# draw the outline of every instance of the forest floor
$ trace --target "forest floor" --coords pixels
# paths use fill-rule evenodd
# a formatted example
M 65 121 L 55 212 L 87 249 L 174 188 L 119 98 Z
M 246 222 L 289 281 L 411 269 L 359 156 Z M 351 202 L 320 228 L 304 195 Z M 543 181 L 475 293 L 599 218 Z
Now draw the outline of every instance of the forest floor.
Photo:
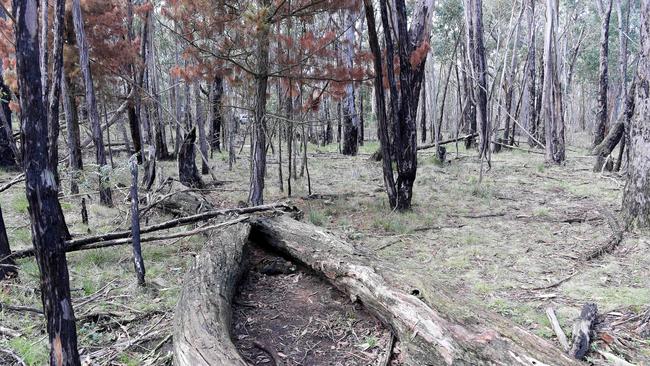
M 602 315 L 595 349 L 609 352 L 638 365 L 650 365 L 650 235 L 646 232 L 628 233 L 613 252 L 587 261 L 586 254 L 602 245 L 612 234 L 606 212 L 619 215 L 624 179 L 618 173 L 592 173 L 593 157 L 587 156 L 587 149 L 571 147 L 565 166 L 546 166 L 543 155 L 512 149 L 492 156 L 492 168 L 478 181 L 480 165 L 474 152 L 448 145 L 448 163 L 439 165 L 432 150 L 420 151 L 411 213 L 391 212 L 383 188 L 380 163 L 368 160 L 378 145 L 368 141 L 358 157 L 344 157 L 336 152 L 337 146 L 310 147 L 308 163 L 312 195 L 308 196 L 306 175 L 292 182 L 293 194 L 289 201 L 305 212 L 305 220 L 328 229 L 394 263 L 498 313 L 541 336 L 557 342 L 544 311 L 552 306 L 567 335 L 584 302 L 596 302 Z M 205 235 L 143 244 L 148 285 L 143 288 L 136 286 L 130 247 L 126 246 L 69 253 L 68 260 L 75 313 L 78 319 L 79 347 L 88 364 L 142 365 L 170 364 L 172 314 L 186 268 L 206 240 Z M 30 365 L 46 364 L 48 354 L 43 318 L 36 312 L 41 308 L 38 287 L 38 267 L 33 259 L 19 260 L 19 277 L 0 286 L 0 349 L 10 350 Z M 90 226 L 81 223 L 80 206 L 81 195 L 65 195 L 61 201 L 72 234 L 101 233 L 129 227 L 126 156 L 114 156 L 116 165 L 111 178 L 119 186 L 114 190 L 115 208 L 100 207 L 89 166 L 86 170 L 88 182 L 82 189 L 88 202 Z M 248 164 L 245 147 L 232 171 L 228 171 L 227 154 L 215 155 L 215 173 L 224 184 L 206 193 L 216 207 L 234 207 L 247 198 Z M 29 217 L 22 183 L 2 193 L 2 208 L 12 250 L 31 247 Z M 265 202 L 287 201 L 286 194 L 278 190 L 278 162 L 270 153 L 266 183 Z M 158 178 L 178 175 L 174 162 L 159 162 Z M 149 224 L 169 218 L 156 214 L 148 218 Z M 602 363 L 600 354 L 592 351 L 589 361 Z M 9 181 L 15 172 L 0 173 L 0 181 Z M 61 172 L 68 193 L 67 172 Z M 30 307 L 18 311 L 10 306 Z

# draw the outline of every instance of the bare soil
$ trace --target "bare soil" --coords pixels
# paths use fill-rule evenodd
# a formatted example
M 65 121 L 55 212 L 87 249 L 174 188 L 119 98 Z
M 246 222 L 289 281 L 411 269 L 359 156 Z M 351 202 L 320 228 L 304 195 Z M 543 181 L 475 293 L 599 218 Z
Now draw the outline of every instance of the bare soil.
M 252 268 L 241 285 L 233 303 L 232 339 L 243 357 L 252 365 L 314 365 L 351 366 L 372 365 L 383 366 L 391 334 L 378 320 L 366 312 L 361 304 L 352 302 L 328 283 L 303 269 L 288 264 L 282 259 L 256 249 L 252 257 Z

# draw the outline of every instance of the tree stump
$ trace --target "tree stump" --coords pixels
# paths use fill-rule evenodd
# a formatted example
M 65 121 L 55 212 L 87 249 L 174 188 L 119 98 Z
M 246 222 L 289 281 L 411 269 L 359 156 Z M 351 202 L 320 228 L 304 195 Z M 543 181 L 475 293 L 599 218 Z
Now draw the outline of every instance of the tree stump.
M 203 188 L 204 184 L 196 166 L 196 154 L 194 145 L 196 138 L 196 129 L 192 128 L 183 141 L 178 153 L 178 158 L 179 180 L 186 186 L 194 188 Z

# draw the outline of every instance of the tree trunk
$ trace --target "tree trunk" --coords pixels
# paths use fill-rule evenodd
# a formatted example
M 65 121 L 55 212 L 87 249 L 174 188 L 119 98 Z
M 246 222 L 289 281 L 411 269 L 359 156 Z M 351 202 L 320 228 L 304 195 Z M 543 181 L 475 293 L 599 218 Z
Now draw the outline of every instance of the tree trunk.
M 363 146 L 365 139 L 365 129 L 364 106 L 364 95 L 363 84 L 360 84 L 358 89 L 359 95 L 358 100 L 359 98 L 359 109 L 358 113 L 359 119 L 359 136 L 358 140 L 359 146 Z
M 623 199 L 623 213 L 628 226 L 636 226 L 645 228 L 650 227 L 650 180 L 650 126 L 648 122 L 650 118 L 650 0 L 641 0 L 640 58 L 637 71 L 638 77 L 635 93 L 635 104 L 634 115 L 630 123 L 627 143 L 629 155 L 628 174 Z
M 528 29 L 528 44 L 527 67 L 528 73 L 526 85 L 528 92 L 528 109 L 527 107 L 528 130 L 529 134 L 528 141 L 529 146 L 534 147 L 538 145 L 534 138 L 537 134 L 536 83 L 536 60 L 535 15 L 535 4 L 536 0 L 530 0 L 527 13 Z
M 599 145 L 603 140 L 606 133 L 608 118 L 608 61 L 609 39 L 609 28 L 612 6 L 612 0 L 605 0 L 604 9 L 600 9 L 602 22 L 601 26 L 600 45 L 599 70 L 598 112 L 597 110 L 596 123 L 594 134 L 593 146 Z M 602 0 L 598 0 L 600 1 L 602 5 Z
M 421 141 L 422 143 L 426 143 L 427 135 L 427 101 L 426 103 L 427 95 L 426 90 L 427 86 L 426 77 L 423 81 L 420 95 L 421 111 L 420 117 Z M 433 135 L 433 130 L 432 133 Z
M 6 229 L 1 208 L 0 209 L 0 282 L 5 279 L 17 275 L 17 268 L 15 265 L 15 261 L 10 257 L 11 251 L 9 241 L 7 236 Z
M 372 254 L 355 247 L 320 228 L 296 221 L 286 216 L 270 218 L 261 218 L 253 221 L 250 238 L 253 243 L 272 249 L 324 276 L 330 282 L 353 299 L 363 304 L 392 330 L 402 346 L 400 357 L 406 365 L 450 365 L 454 364 L 483 365 L 574 365 L 578 364 L 546 341 L 530 333 L 502 317 L 482 309 L 446 290 L 439 284 L 421 281 L 417 273 L 409 273 L 394 263 L 386 263 Z M 474 314 L 469 321 L 453 314 Z
M 546 159 L 548 163 L 561 164 L 565 159 L 564 123 L 563 118 L 562 90 L 559 79 L 558 64 L 557 36 L 558 16 L 558 0 L 547 0 L 547 6 L 544 51 L 544 74 L 542 100 L 542 112 L 545 125 Z
M 219 76 L 215 75 L 212 84 L 211 104 L 212 110 L 211 130 L 212 134 L 210 142 L 211 151 L 221 152 L 221 142 L 222 118 L 222 107 L 223 85 L 223 79 Z
M 53 69 L 52 86 L 49 93 L 48 118 L 48 135 L 49 163 L 58 185 L 59 180 L 58 169 L 58 148 L 59 126 L 59 106 L 61 91 L 61 84 L 63 69 L 63 38 L 64 24 L 65 0 L 57 0 L 55 5 L 54 22 L 53 61 Z M 44 39 L 47 40 L 47 35 Z
M 488 113 L 488 108 L 485 51 L 483 39 L 482 0 L 466 0 L 465 4 L 466 8 L 466 27 L 473 30 L 468 33 L 468 37 L 472 37 L 472 41 L 468 39 L 468 50 L 471 55 L 472 65 L 472 78 L 474 81 L 474 92 L 476 103 L 476 114 L 479 137 L 479 158 L 489 160 L 490 133 L 491 129 Z
M 67 71 L 61 80 L 61 91 L 66 122 L 66 130 L 67 134 L 69 159 L 71 192 L 73 194 L 78 194 L 79 190 L 77 181 L 80 173 L 83 169 L 82 153 L 80 143 L 80 136 L 79 121 L 77 105 L 73 90 L 70 90 L 70 83 Z
M 186 273 L 182 290 L 174 316 L 174 332 L 173 336 L 174 366 L 208 366 L 215 365 L 244 366 L 249 365 L 240 356 L 230 337 L 231 315 L 232 311 L 231 302 L 238 284 L 244 274 L 247 257 L 249 228 L 248 223 L 229 227 L 221 232 L 217 238 L 208 241 L 201 253 Z
M 25 0 L 14 2 L 17 7 L 15 14 L 16 54 L 18 82 L 21 108 L 22 138 L 26 184 L 26 194 L 29 205 L 33 243 L 40 272 L 40 288 L 50 345 L 50 365 L 81 365 L 77 348 L 77 339 L 74 313 L 71 300 L 67 264 L 64 247 L 63 219 L 58 201 L 56 183 L 49 165 L 47 113 L 43 100 L 40 72 L 38 58 L 39 53 L 37 29 L 37 0 Z M 77 10 L 80 3 L 76 0 Z
M 95 91 L 90 66 L 88 45 L 85 34 L 80 4 L 80 0 L 73 0 L 73 4 L 72 8 L 77 44 L 79 51 L 80 66 L 83 76 L 86 91 L 85 96 L 92 132 L 96 153 L 96 161 L 99 167 L 99 181 L 100 201 L 103 205 L 112 206 L 112 194 L 109 181 L 104 171 L 106 164 L 106 158 L 100 121 L 96 103 Z
M 266 103 L 267 99 L 266 94 L 268 79 L 269 57 L 269 33 L 268 24 L 264 24 L 260 29 L 257 38 L 257 69 L 255 77 L 255 85 L 256 89 L 255 100 L 255 108 L 254 124 L 252 129 L 251 154 L 251 165 L 250 184 L 248 202 L 252 205 L 259 205 L 263 204 L 263 197 L 266 163 Z M 261 6 L 269 6 L 270 0 L 258 0 Z M 265 23 L 269 19 L 264 19 Z
M 350 155 L 355 156 L 358 152 L 358 132 L 359 120 L 355 103 L 355 91 L 353 82 L 348 82 L 345 87 L 345 96 L 343 100 L 343 130 L 342 153 L 345 155 Z M 355 32 L 353 24 L 355 19 L 352 11 L 346 11 L 346 27 L 344 44 L 342 48 L 342 52 L 343 68 L 352 69 L 353 63 L 355 36 Z
M 209 174 L 209 167 L 206 161 L 208 154 L 208 145 L 206 133 L 205 128 L 205 121 L 203 107 L 200 98 L 200 86 L 198 81 L 194 83 L 195 111 L 196 125 L 198 129 L 199 139 L 199 146 L 200 152 L 202 156 L 201 163 L 201 174 Z
M 196 166 L 196 154 L 194 145 L 196 138 L 196 128 L 192 128 L 183 141 L 178 153 L 179 181 L 188 187 L 197 188 L 203 188 L 204 185 L 200 175 Z
M 15 153 L 17 148 L 12 137 L 13 136 L 12 127 L 12 113 L 9 104 L 11 97 L 11 91 L 4 81 L 3 68 L 0 64 L 0 147 L 0 167 L 4 169 L 14 169 L 18 168 L 17 157 Z M 0 19 L 6 20 L 6 15 L 3 9 L 0 9 Z
M 141 252 L 140 233 L 140 229 L 138 189 L 138 166 L 137 161 L 134 157 L 128 161 L 131 175 L 131 188 L 130 192 L 131 208 L 130 215 L 131 213 L 131 231 L 134 267 L 136 274 L 138 285 L 145 285 L 145 267 Z

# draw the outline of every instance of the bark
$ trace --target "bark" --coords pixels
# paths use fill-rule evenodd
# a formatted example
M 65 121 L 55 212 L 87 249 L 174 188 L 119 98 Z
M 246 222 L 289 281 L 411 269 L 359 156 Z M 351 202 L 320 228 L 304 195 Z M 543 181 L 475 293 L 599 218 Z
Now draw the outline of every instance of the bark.
M 140 130 L 140 123 L 138 111 L 136 107 L 136 95 L 133 88 L 137 88 L 138 82 L 136 67 L 132 63 L 129 68 L 131 72 L 132 80 L 132 84 L 129 84 L 127 88 L 127 94 L 130 95 L 127 114 L 131 136 L 133 143 L 133 152 L 136 154 L 139 164 L 143 162 L 141 153 L 142 147 L 142 140 Z M 135 37 L 133 29 L 133 0 L 127 0 L 127 33 L 128 41 L 132 43 Z
M 596 123 L 594 134 L 593 146 L 599 145 L 603 140 L 606 133 L 608 118 L 608 85 L 609 81 L 608 74 L 609 33 L 609 25 L 611 16 L 612 4 L 612 0 L 606 0 L 606 3 L 601 11 L 601 25 L 600 46 L 599 71 L 598 112 L 597 110 Z
M 61 92 L 65 116 L 68 146 L 71 194 L 78 194 L 79 190 L 77 181 L 80 173 L 83 169 L 82 153 L 80 143 L 80 136 L 79 121 L 77 105 L 73 90 L 70 90 L 70 82 L 67 73 L 61 78 Z
M 598 310 L 596 304 L 592 303 L 588 303 L 583 306 L 579 319 L 574 323 L 573 327 L 572 336 L 573 340 L 571 349 L 570 349 L 569 354 L 576 359 L 583 359 L 590 350 L 590 337 L 593 327 L 595 324 Z
M 380 150 L 383 157 L 383 161 L 382 165 L 384 185 L 386 189 L 389 201 L 390 207 L 396 207 L 397 201 L 397 194 L 395 184 L 394 174 L 392 165 L 393 161 L 392 152 L 392 143 L 389 136 L 389 132 L 388 117 L 386 113 L 386 100 L 385 91 L 383 85 L 383 71 L 382 52 L 380 48 L 375 21 L 375 12 L 373 8 L 372 0 L 364 0 L 364 10 L 368 28 L 368 37 L 370 49 L 373 57 L 374 81 L 374 90 L 378 135 L 380 143 Z
M 11 253 L 11 250 L 8 238 L 1 208 L 0 209 L 0 281 L 17 275 L 17 268 L 14 259 L 10 257 Z
M 611 127 L 608 134 L 604 140 L 597 146 L 593 150 L 593 152 L 596 156 L 596 162 L 593 169 L 594 172 L 600 172 L 603 168 L 607 160 L 607 158 L 611 153 L 624 135 L 625 125 L 623 121 L 619 121 Z
M 63 70 L 63 38 L 64 24 L 65 0 L 57 0 L 55 5 L 54 22 L 53 57 L 53 65 L 52 86 L 49 93 L 48 118 L 48 135 L 49 163 L 58 185 L 59 180 L 58 169 L 58 151 L 59 123 L 59 107 L 61 92 L 61 85 Z
M 472 66 L 472 78 L 474 81 L 474 93 L 476 104 L 476 115 L 479 137 L 479 158 L 489 160 L 490 133 L 491 129 L 488 113 L 488 107 L 485 50 L 483 39 L 482 0 L 466 0 L 465 4 L 466 8 L 466 27 L 473 30 L 467 35 L 473 39 L 468 39 L 468 49 L 471 56 Z
M 222 112 L 223 81 L 223 79 L 219 76 L 215 75 L 212 84 L 211 105 L 212 109 L 211 130 L 212 133 L 210 141 L 210 145 L 212 152 L 221 152 L 221 134 L 223 121 Z
M 97 108 L 95 92 L 90 65 L 88 44 L 85 35 L 84 27 L 80 4 L 80 0 L 73 0 L 72 10 L 77 43 L 79 50 L 80 67 L 82 72 L 86 91 L 85 96 L 92 132 L 93 141 L 95 145 L 96 161 L 99 167 L 99 181 L 100 201 L 103 205 L 112 206 L 112 193 L 110 188 L 110 184 L 103 170 L 106 165 L 106 158 L 99 116 Z
M 427 109 L 426 111 L 427 101 L 426 103 L 427 96 L 426 89 L 427 87 L 426 82 L 427 84 L 426 77 L 423 81 L 420 95 L 421 111 L 420 127 L 421 131 L 421 142 L 426 144 L 427 134 Z
M 638 77 L 635 93 L 635 103 L 634 114 L 630 124 L 627 141 L 629 157 L 627 182 L 625 187 L 623 199 L 623 212 L 627 226 L 650 227 L 650 126 L 648 122 L 650 118 L 650 0 L 641 0 L 640 57 L 637 72 Z
M 348 82 L 345 87 L 345 96 L 343 100 L 343 132 L 342 153 L 345 155 L 357 156 L 358 148 L 359 119 L 355 106 L 355 90 L 353 82 Z M 352 10 L 348 10 L 345 15 L 347 28 L 345 32 L 344 43 L 342 46 L 342 53 L 343 67 L 349 69 L 353 69 L 353 63 L 355 39 L 355 33 L 354 26 L 355 16 Z
M 154 104 L 153 110 L 154 128 L 154 136 L 155 158 L 161 160 L 168 160 L 170 157 L 165 136 L 165 127 L 162 110 L 162 101 L 159 90 L 159 82 L 158 73 L 156 65 L 156 49 L 154 46 L 154 33 L 155 31 L 153 15 L 148 16 L 149 28 L 147 52 L 147 71 L 149 78 L 149 86 Z
M 359 129 L 358 140 L 359 146 L 363 146 L 365 139 L 365 130 L 364 107 L 364 97 L 363 84 L 361 84 L 358 89 L 359 95 L 359 110 L 358 114 L 359 118 Z
M 264 202 L 263 197 L 266 164 L 266 104 L 267 100 L 266 93 L 268 81 L 269 55 L 269 25 L 265 24 L 259 27 L 259 33 L 257 36 L 257 68 L 255 78 L 255 112 L 252 131 L 251 154 L 251 167 L 250 182 L 248 202 L 252 205 L 260 205 Z M 270 0 L 259 0 L 261 6 L 266 6 L 270 4 Z M 264 19 L 265 23 L 269 19 Z
M 81 365 L 77 348 L 77 339 L 74 313 L 71 300 L 67 264 L 64 248 L 63 219 L 58 201 L 56 184 L 48 159 L 48 140 L 47 112 L 43 100 L 40 69 L 38 59 L 39 51 L 37 29 L 37 0 L 14 1 L 15 12 L 16 56 L 19 93 L 20 97 L 22 129 L 22 143 L 24 154 L 24 165 L 26 181 L 26 194 L 29 207 L 33 244 L 40 273 L 40 288 L 50 345 L 50 365 Z
M 544 48 L 544 72 L 542 102 L 542 111 L 545 128 L 545 153 L 547 162 L 557 164 L 561 164 L 565 159 L 564 123 L 563 119 L 562 90 L 559 79 L 558 64 L 557 33 L 558 21 L 558 0 L 547 0 L 546 22 Z
M 322 275 L 330 282 L 352 299 L 360 302 L 390 328 L 402 345 L 400 357 L 406 365 L 545 365 L 574 365 L 578 364 L 546 341 L 530 333 L 502 317 L 479 308 L 460 296 L 444 289 L 444 285 L 421 280 L 417 273 L 409 273 L 392 262 L 388 263 L 361 248 L 356 247 L 317 227 L 296 221 L 286 216 L 270 218 L 260 218 L 252 222 L 251 241 L 261 246 L 270 248 Z M 469 319 L 457 314 L 473 314 Z
M 130 192 L 131 208 L 130 212 L 131 216 L 131 232 L 134 267 L 138 284 L 143 286 L 145 283 L 145 267 L 141 252 L 140 233 L 140 226 L 139 211 L 138 207 L 139 203 L 138 194 L 138 167 L 136 159 L 132 158 L 129 162 L 129 166 L 131 174 L 131 188 Z
M 207 158 L 208 154 L 208 145 L 205 127 L 205 120 L 202 105 L 200 99 L 200 86 L 197 81 L 194 85 L 195 108 L 195 112 L 196 124 L 198 129 L 198 133 L 200 154 L 202 155 L 201 164 L 201 174 L 209 174 L 209 167 L 206 161 L 203 157 Z
M 196 157 L 195 146 L 194 146 L 196 138 L 196 128 L 192 128 L 185 138 L 179 150 L 178 155 L 179 178 L 180 182 L 189 187 L 198 188 L 204 187 L 204 184 L 196 166 Z
M 249 231 L 248 223 L 228 227 L 212 240 L 208 241 L 200 254 L 185 275 L 184 284 L 174 315 L 173 349 L 174 353 L 174 366 L 184 366 L 236 365 L 243 366 L 248 365 L 239 354 L 230 338 L 231 304 L 238 283 L 245 272 Z
M 627 35 L 629 31 L 630 0 L 616 0 L 616 8 L 618 21 L 619 41 L 619 46 L 620 50 L 619 57 L 619 76 L 620 80 L 619 89 L 619 95 L 617 105 L 620 109 L 624 111 L 624 105 L 627 101 L 627 79 L 628 45 L 628 40 Z

